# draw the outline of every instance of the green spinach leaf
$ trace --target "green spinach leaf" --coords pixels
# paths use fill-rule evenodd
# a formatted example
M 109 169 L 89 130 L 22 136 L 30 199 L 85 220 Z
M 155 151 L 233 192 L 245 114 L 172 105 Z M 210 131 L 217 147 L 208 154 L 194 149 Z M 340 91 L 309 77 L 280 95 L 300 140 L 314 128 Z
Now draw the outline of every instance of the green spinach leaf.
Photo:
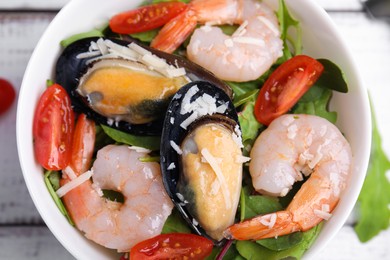
M 107 27 L 105 27 L 101 29 L 96 29 L 86 32 L 73 35 L 61 41 L 60 44 L 64 48 L 77 41 L 85 38 L 94 37 L 104 37 L 104 35 L 103 30 Z
M 330 112 L 328 109 L 328 104 L 330 99 L 332 95 L 332 91 L 329 89 L 325 89 L 318 86 L 314 86 L 310 88 L 310 89 L 294 107 L 292 112 L 295 114 L 305 114 L 316 115 L 324 118 L 333 123 L 337 122 L 337 112 Z
M 320 77 L 315 84 L 322 87 L 331 89 L 339 92 L 346 93 L 348 92 L 348 88 L 345 77 L 343 72 L 336 64 L 329 60 L 325 59 L 318 59 L 319 62 L 324 66 L 324 70 Z
M 293 18 L 288 10 L 284 0 L 279 0 L 279 8 L 277 12 L 277 15 L 279 22 L 281 33 L 281 37 L 284 46 L 283 51 L 283 56 L 278 59 L 277 63 L 280 64 L 286 61 L 292 57 L 301 53 L 302 49 L 301 35 L 302 35 L 299 21 L 298 21 Z M 295 37 L 289 32 L 295 31 Z
M 390 162 L 382 148 L 382 142 L 372 106 L 372 142 L 369 166 L 364 184 L 358 199 L 358 209 L 360 217 L 355 227 L 355 231 L 357 234 L 360 241 L 366 242 L 378 234 L 382 230 L 389 228 L 390 218 L 390 211 L 389 207 L 390 203 L 390 183 L 386 176 L 386 172 L 390 170 Z
M 62 201 L 58 196 L 56 192 L 56 191 L 60 186 L 59 181 L 60 183 L 61 174 L 57 171 L 46 171 L 44 175 L 44 181 L 47 188 L 50 194 L 56 205 L 60 211 L 66 218 L 71 225 L 74 226 L 74 224 Z
M 109 127 L 104 125 L 101 125 L 102 128 L 107 135 L 111 138 L 117 142 L 135 146 L 141 147 L 152 150 L 159 150 L 160 146 L 160 136 L 139 136 L 126 133 Z
M 162 232 L 163 234 L 172 233 L 191 233 L 191 230 L 186 222 L 182 217 L 176 208 L 174 208 L 171 214 L 167 219 L 163 227 Z

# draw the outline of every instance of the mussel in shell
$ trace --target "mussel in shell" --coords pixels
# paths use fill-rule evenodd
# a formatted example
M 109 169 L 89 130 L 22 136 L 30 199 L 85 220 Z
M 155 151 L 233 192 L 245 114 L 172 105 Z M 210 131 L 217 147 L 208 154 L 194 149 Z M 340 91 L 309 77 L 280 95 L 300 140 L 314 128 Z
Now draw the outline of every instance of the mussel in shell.
M 194 80 L 205 80 L 211 82 L 225 91 L 229 95 L 233 94 L 227 85 L 199 66 L 179 56 L 164 53 L 142 45 L 135 40 L 129 37 L 125 40 L 97 38 L 89 38 L 76 41 L 64 49 L 57 62 L 56 69 L 56 81 L 67 89 L 71 97 L 73 106 L 76 111 L 85 113 L 91 118 L 100 123 L 134 134 L 159 135 L 161 131 L 164 114 L 171 98 L 181 87 Z
M 161 153 L 161 165 L 164 184 L 167 192 L 180 212 L 194 230 L 196 232 L 213 240 L 216 245 L 222 244 L 223 238 L 223 231 L 234 223 L 237 208 L 242 184 L 242 165 L 246 158 L 242 154 L 241 134 L 235 109 L 230 99 L 222 90 L 207 82 L 192 82 L 179 90 L 172 100 L 168 108 L 164 123 L 160 153 Z

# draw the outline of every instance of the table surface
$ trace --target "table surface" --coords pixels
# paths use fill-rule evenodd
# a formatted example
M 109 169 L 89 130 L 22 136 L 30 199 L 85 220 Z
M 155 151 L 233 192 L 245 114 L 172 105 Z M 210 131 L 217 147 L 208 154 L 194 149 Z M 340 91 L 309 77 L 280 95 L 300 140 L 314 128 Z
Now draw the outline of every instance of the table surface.
M 31 260 L 40 259 L 69 259 L 73 258 L 54 237 L 44 224 L 31 199 L 26 188 L 18 161 L 15 132 L 16 112 L 16 101 L 11 110 L 0 117 L 0 259 L 27 259 Z M 390 132 L 390 103 L 385 93 L 390 93 L 388 77 L 390 70 L 390 23 L 383 20 L 377 20 L 367 15 L 359 0 L 315 0 L 327 11 L 341 32 L 354 55 L 366 86 L 369 90 L 378 120 L 378 126 L 383 138 L 383 144 L 385 152 L 390 155 L 390 135 L 386 134 Z M 0 0 L 0 76 L 10 80 L 18 91 L 21 83 L 24 71 L 30 56 L 37 42 L 47 26 L 59 10 L 69 0 Z M 363 244 L 359 242 L 352 228 L 353 221 L 349 221 L 315 259 L 390 259 L 390 230 L 384 231 L 368 243 Z

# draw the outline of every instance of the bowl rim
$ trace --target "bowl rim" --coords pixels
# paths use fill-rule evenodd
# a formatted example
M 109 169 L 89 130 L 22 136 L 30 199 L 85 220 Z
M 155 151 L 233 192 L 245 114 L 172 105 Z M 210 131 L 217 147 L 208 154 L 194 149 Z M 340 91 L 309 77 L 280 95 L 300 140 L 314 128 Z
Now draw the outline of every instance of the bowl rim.
M 90 258 L 92 255 L 85 251 L 81 252 L 75 247 L 71 241 L 63 236 L 57 222 L 57 218 L 62 215 L 56 207 L 56 212 L 52 212 L 48 215 L 47 208 L 47 203 L 42 202 L 40 196 L 42 194 L 36 192 L 35 188 L 30 180 L 31 176 L 29 167 L 31 163 L 23 148 L 26 141 L 25 134 L 25 118 L 23 113 L 27 97 L 25 93 L 29 83 L 27 82 L 29 74 L 31 74 L 33 70 L 34 61 L 38 59 L 38 51 L 44 47 L 44 43 L 48 41 L 50 37 L 50 32 L 59 26 L 59 22 L 69 14 L 71 14 L 73 8 L 79 4 L 88 0 L 70 0 L 54 18 L 46 29 L 39 41 L 31 57 L 26 69 L 20 91 L 18 100 L 16 124 L 17 136 L 17 144 L 19 159 L 25 182 L 32 200 L 40 215 L 50 230 L 61 244 L 76 258 Z M 356 88 L 359 92 L 362 109 L 365 113 L 359 116 L 368 120 L 362 125 L 362 130 L 366 135 L 362 142 L 362 146 L 368 149 L 363 152 L 363 158 L 359 163 L 360 167 L 359 172 L 366 171 L 368 167 L 371 143 L 371 115 L 369 103 L 368 94 L 356 65 L 357 64 L 351 52 L 348 48 L 344 40 L 335 23 L 318 3 L 308 0 L 285 0 L 290 10 L 295 9 L 291 6 L 303 4 L 307 6 L 322 23 L 327 25 L 328 29 L 335 35 L 342 51 L 347 59 L 348 66 L 351 71 L 351 76 L 357 80 L 357 84 Z M 334 226 L 333 230 L 321 243 L 317 243 L 319 237 L 309 249 L 304 254 L 304 258 L 312 258 L 325 247 L 328 242 L 334 237 L 344 224 L 352 210 L 356 202 L 364 181 L 365 174 L 359 174 L 357 180 L 354 180 L 355 184 L 349 191 L 349 193 L 355 203 L 344 205 L 345 209 L 338 215 L 339 219 Z M 264 0 L 267 2 L 277 2 L 277 0 Z M 101 258 L 102 254 L 95 254 Z M 45 191 L 49 197 L 47 190 Z

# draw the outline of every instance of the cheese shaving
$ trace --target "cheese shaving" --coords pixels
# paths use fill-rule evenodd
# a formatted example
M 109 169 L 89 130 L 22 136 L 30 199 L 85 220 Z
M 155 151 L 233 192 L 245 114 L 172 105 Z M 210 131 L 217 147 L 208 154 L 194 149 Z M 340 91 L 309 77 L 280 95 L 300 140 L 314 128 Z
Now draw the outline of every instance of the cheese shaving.
M 315 211 L 313 211 L 316 216 L 325 220 L 329 220 L 331 218 L 332 214 L 329 213 L 321 210 L 315 209 L 313 210 Z
M 207 148 L 205 148 L 201 150 L 201 154 L 211 167 L 216 175 L 219 182 L 222 188 L 223 198 L 224 196 L 225 204 L 226 208 L 229 209 L 232 207 L 230 199 L 230 193 L 227 185 L 226 180 L 220 167 L 213 155 L 211 154 Z
M 180 156 L 183 152 L 179 146 L 173 141 L 171 139 L 170 144 L 171 146 Z
M 93 174 L 93 171 L 91 170 L 82 174 L 76 178 L 67 183 L 58 189 L 56 192 L 59 197 L 60 198 L 67 194 L 67 193 L 80 185 L 86 181 L 90 179 Z

